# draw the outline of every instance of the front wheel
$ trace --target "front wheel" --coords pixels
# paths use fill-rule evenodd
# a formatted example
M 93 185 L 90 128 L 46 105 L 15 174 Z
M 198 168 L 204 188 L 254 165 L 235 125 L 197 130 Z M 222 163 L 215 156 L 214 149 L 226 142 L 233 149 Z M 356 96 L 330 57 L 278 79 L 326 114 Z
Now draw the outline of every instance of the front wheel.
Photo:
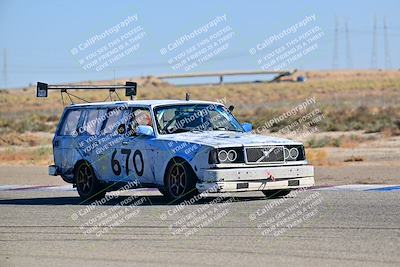
M 190 166 L 186 161 L 177 159 L 169 167 L 166 172 L 164 183 L 164 189 L 160 190 L 167 199 L 174 202 L 176 201 L 178 202 L 182 200 L 186 199 L 198 193 L 198 192 L 195 186 L 196 184 L 196 176 Z
M 82 200 L 94 199 L 98 199 L 102 198 L 106 195 L 104 188 L 97 179 L 94 172 L 92 167 L 86 162 L 81 162 L 76 169 L 75 176 L 76 185 L 78 193 Z
M 266 190 L 262 191 L 264 195 L 268 198 L 275 198 L 282 197 L 287 195 L 292 191 L 289 189 L 283 189 L 279 190 Z

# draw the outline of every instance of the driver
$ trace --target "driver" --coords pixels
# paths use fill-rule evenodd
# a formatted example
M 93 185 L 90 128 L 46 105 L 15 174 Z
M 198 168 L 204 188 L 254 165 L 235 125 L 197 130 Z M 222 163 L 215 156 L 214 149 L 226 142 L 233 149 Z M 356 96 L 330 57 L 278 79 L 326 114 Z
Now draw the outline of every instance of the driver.
M 138 114 L 135 114 L 136 121 L 137 125 L 142 125 L 149 126 L 153 125 L 151 123 L 151 119 L 150 115 L 146 112 L 145 112 L 141 111 L 143 112 L 138 112 Z

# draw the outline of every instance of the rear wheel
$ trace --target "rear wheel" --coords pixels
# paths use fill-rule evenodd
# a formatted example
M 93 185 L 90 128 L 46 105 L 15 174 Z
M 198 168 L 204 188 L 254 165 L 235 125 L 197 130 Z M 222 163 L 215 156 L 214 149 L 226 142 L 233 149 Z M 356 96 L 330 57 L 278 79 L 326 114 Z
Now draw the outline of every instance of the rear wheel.
M 166 172 L 164 183 L 164 189 L 160 190 L 167 199 L 171 201 L 176 201 L 178 202 L 182 200 L 187 199 L 194 195 L 198 193 L 198 192 L 195 186 L 196 184 L 196 176 L 190 166 L 186 161 L 177 159 L 172 163 L 170 165 Z
M 104 186 L 102 186 L 95 176 L 93 169 L 87 162 L 81 162 L 77 167 L 75 173 L 75 178 L 77 190 L 82 200 L 93 199 L 99 199 L 105 196 Z
M 292 191 L 288 189 L 283 189 L 281 190 L 266 190 L 262 191 L 264 195 L 268 198 L 275 198 L 282 197 L 287 195 Z

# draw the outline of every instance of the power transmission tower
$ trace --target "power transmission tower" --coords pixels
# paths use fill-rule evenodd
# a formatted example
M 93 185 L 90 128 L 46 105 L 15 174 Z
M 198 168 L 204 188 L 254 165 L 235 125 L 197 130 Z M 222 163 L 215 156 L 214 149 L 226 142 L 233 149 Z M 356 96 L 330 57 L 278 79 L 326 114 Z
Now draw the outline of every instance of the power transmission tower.
M 338 18 L 335 16 L 334 41 L 334 47 L 332 63 L 332 69 L 336 69 L 338 67 L 339 51 L 339 31 Z
M 377 20 L 376 16 L 374 16 L 373 31 L 372 47 L 371 62 L 371 68 L 373 69 L 377 69 L 378 66 L 377 61 Z
M 352 60 L 351 50 L 350 35 L 348 25 L 348 21 L 346 17 L 345 24 L 345 29 L 346 47 L 346 58 L 347 68 L 350 69 L 353 67 Z
M 378 53 L 377 36 L 376 36 L 378 32 L 377 33 L 377 29 L 376 16 L 374 16 L 374 25 L 372 31 L 372 46 L 371 63 L 371 69 L 377 69 L 378 67 Z
M 387 34 L 388 29 L 387 25 L 386 16 L 384 19 L 384 47 L 385 65 L 385 69 L 390 69 L 391 67 L 391 63 L 390 48 L 389 44 L 388 33 Z
M 7 88 L 7 50 L 8 49 L 4 48 L 3 53 L 3 74 L 4 84 L 4 88 Z

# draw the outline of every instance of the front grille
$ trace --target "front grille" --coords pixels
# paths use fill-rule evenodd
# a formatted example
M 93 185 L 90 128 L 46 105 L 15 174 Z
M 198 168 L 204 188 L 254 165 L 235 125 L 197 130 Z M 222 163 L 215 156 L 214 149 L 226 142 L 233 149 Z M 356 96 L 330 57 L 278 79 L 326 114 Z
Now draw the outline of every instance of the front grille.
M 253 147 L 245 148 L 246 158 L 246 163 L 252 164 L 273 163 L 283 163 L 285 160 L 284 151 L 284 147 L 282 146 L 266 146 L 262 147 Z

